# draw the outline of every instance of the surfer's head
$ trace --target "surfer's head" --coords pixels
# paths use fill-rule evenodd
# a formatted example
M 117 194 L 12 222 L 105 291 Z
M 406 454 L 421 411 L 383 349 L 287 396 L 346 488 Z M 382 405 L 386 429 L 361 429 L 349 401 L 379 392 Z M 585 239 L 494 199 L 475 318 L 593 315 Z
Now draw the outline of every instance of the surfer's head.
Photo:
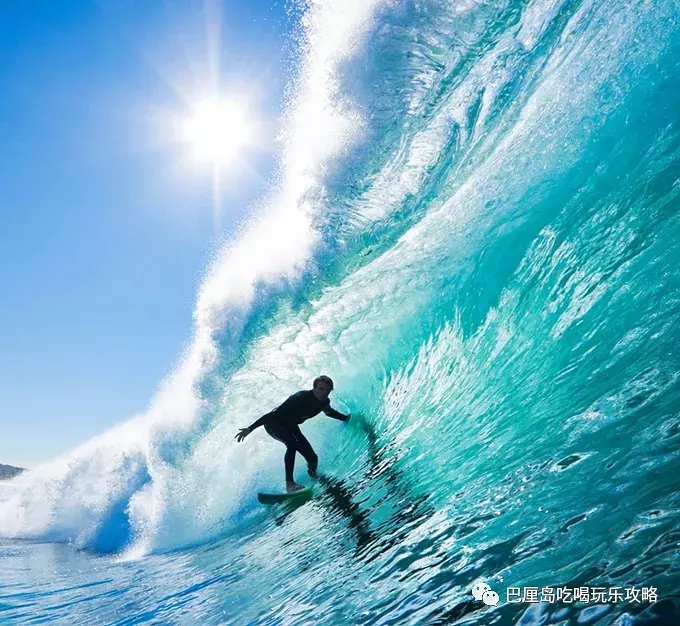
M 334 386 L 332 379 L 329 376 L 322 375 L 313 380 L 313 392 L 316 398 L 320 401 L 325 401 L 328 397 Z

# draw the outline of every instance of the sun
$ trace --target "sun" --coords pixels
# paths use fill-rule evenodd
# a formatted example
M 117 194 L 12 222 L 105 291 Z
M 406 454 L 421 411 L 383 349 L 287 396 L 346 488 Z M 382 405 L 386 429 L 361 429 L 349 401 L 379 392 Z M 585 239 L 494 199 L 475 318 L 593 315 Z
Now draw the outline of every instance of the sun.
M 192 115 L 188 117 L 185 123 L 184 133 L 186 142 L 192 146 L 195 157 L 200 160 L 210 162 L 216 166 L 228 166 L 242 154 L 245 148 L 252 144 L 254 132 L 253 125 L 243 106 L 234 100 L 212 98 L 201 101 L 194 107 Z

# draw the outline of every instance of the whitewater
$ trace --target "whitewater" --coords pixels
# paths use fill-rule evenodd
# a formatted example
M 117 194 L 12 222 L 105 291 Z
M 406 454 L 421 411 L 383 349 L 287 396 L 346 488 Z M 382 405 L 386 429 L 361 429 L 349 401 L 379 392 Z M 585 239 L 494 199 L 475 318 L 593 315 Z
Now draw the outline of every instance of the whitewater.
M 486 0 L 333 0 L 307 3 L 302 10 L 278 175 L 247 223 L 215 257 L 197 294 L 192 341 L 143 414 L 0 486 L 0 622 L 4 624 L 443 624 L 678 625 L 680 621 L 680 91 L 680 7 L 676 0 Z M 258 488 L 281 488 L 283 447 L 259 430 L 239 445 L 233 435 L 299 389 L 308 389 L 318 373 L 334 379 L 333 405 L 353 414 L 347 425 L 320 416 L 303 425 L 328 480 L 300 507 L 263 507 L 255 499 Z M 655 601 L 612 596 L 590 601 L 509 601 L 508 589 L 656 589 Z M 482 580 L 501 596 L 495 607 L 473 598 L 470 589 Z

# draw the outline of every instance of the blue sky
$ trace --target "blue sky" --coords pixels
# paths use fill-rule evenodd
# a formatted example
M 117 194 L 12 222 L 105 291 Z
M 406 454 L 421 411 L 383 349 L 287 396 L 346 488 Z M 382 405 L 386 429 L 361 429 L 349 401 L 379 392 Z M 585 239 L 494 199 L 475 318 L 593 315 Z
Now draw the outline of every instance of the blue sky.
M 195 294 L 212 253 L 268 186 L 278 149 L 273 139 L 281 113 L 291 28 L 295 25 L 281 1 L 124 0 L 4 0 L 0 20 L 0 386 L 0 462 L 30 466 L 59 454 L 147 407 L 154 392 L 190 338 Z M 215 16 L 217 6 L 222 20 L 210 20 L 213 30 L 220 24 L 219 79 L 222 95 L 249 91 L 250 112 L 261 121 L 260 143 L 245 150 L 223 179 L 218 225 L 213 216 L 212 166 L 192 159 L 187 146 L 169 141 L 167 113 L 182 117 L 210 88 L 210 55 L 206 53 L 206 13 Z

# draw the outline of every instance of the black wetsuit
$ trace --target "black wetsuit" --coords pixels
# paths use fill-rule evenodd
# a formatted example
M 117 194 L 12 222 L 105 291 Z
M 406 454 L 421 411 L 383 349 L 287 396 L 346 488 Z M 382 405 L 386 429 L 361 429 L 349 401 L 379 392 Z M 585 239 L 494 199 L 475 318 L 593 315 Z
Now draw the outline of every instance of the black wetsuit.
M 296 452 L 300 452 L 307 462 L 310 475 L 314 476 L 318 465 L 318 457 L 309 443 L 300 430 L 299 425 L 322 412 L 335 419 L 346 421 L 348 417 L 332 408 L 328 399 L 323 404 L 314 395 L 312 390 L 296 392 L 277 408 L 260 418 L 249 427 L 250 432 L 262 425 L 269 435 L 286 445 L 286 452 L 284 457 L 286 477 L 286 481 L 294 483 L 293 472 Z

